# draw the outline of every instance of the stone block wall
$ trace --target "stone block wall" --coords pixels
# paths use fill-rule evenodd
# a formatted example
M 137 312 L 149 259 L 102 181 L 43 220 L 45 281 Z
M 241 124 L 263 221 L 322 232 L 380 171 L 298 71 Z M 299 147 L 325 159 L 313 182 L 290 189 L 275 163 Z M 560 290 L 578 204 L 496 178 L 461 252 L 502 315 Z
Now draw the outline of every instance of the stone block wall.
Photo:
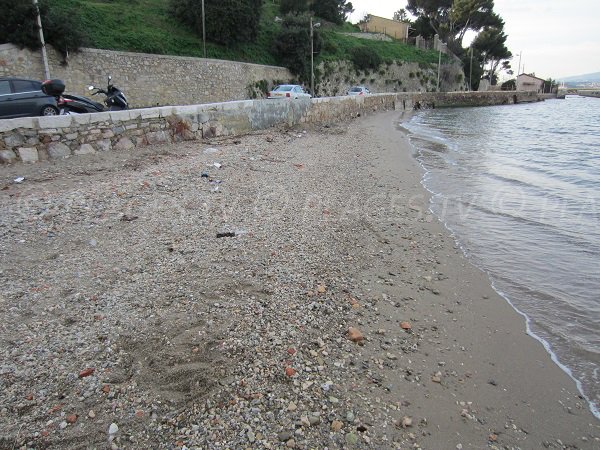
M 460 93 L 417 93 L 383 94 L 361 97 L 332 97 L 296 100 L 252 100 L 188 106 L 153 108 L 88 114 L 0 120 L 0 163 L 6 164 L 21 163 L 31 163 L 44 160 L 52 160 L 111 151 L 132 151 L 137 147 L 151 145 L 236 135 L 280 125 L 292 126 L 303 123 L 323 123 L 339 121 L 378 111 L 451 106 L 479 106 L 519 102 L 541 100 L 542 97 L 532 92 L 464 92 Z
M 342 61 L 336 62 L 322 62 L 317 68 L 320 74 L 320 78 L 317 87 L 318 95 L 345 95 L 350 87 L 360 85 L 367 86 L 373 93 L 418 92 L 431 92 L 437 90 L 437 64 L 396 62 L 382 65 L 375 71 L 357 71 L 351 62 Z M 464 86 L 464 77 L 462 66 L 456 63 L 442 64 L 440 74 L 440 92 L 463 90 Z
M 67 92 L 79 95 L 87 95 L 87 86 L 92 85 L 105 87 L 108 75 L 112 75 L 114 84 L 124 91 L 132 108 L 168 105 L 183 105 L 248 99 L 249 87 L 262 80 L 267 80 L 270 85 L 278 81 L 288 81 L 294 78 L 286 68 L 220 60 L 111 51 L 85 48 L 78 52 L 70 55 L 65 66 L 62 55 L 48 47 L 50 77 L 62 79 L 67 87 Z M 1 44 L 0 49 L 0 76 L 13 76 L 36 79 L 45 79 L 41 53 L 19 48 L 11 44 Z

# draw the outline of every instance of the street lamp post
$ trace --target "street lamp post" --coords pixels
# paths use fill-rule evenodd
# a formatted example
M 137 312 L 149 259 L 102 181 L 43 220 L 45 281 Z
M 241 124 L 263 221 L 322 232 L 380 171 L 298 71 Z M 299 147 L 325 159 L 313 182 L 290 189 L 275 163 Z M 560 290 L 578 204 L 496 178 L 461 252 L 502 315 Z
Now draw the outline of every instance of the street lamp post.
M 437 81 L 437 85 L 436 92 L 439 92 L 440 88 L 440 78 L 441 60 L 441 44 L 438 40 L 439 50 L 438 66 Z
M 321 24 L 318 22 L 313 24 L 313 20 L 311 16 L 310 18 L 310 32 L 311 54 L 311 94 L 314 98 L 315 94 L 314 87 L 314 28 L 318 28 Z
M 470 50 L 470 62 L 469 81 L 469 91 L 473 90 L 472 89 L 472 70 L 473 52 L 473 48 L 471 45 Z
M 205 59 L 206 57 L 206 42 L 205 23 L 205 9 L 204 0 L 202 0 L 201 6 L 202 18 L 202 23 L 203 43 L 203 53 Z

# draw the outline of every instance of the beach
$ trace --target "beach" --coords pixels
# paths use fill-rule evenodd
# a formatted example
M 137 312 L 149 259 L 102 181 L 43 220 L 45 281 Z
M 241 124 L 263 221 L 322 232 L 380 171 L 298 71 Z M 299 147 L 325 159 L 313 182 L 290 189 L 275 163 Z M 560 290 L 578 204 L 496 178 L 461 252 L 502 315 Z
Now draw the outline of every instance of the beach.
M 429 194 L 420 184 L 423 172 L 400 125 L 400 112 L 383 112 L 341 123 L 290 129 L 274 129 L 249 135 L 108 153 L 32 165 L 3 166 L 0 172 L 0 315 L 0 448 L 362 448 L 391 449 L 570 448 L 591 449 L 600 447 L 600 422 L 593 416 L 572 379 L 556 365 L 540 343 L 526 334 L 525 319 L 492 289 L 488 276 L 470 263 L 447 230 L 429 211 Z

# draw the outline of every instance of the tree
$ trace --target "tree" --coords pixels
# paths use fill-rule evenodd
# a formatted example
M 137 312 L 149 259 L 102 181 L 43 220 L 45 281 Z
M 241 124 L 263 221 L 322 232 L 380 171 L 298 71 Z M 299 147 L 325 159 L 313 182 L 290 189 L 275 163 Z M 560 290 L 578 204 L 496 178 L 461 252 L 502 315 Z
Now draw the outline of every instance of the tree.
M 353 12 L 353 4 L 344 0 L 313 0 L 311 4 L 310 8 L 314 15 L 323 19 L 340 25 L 344 23 L 348 15 Z
M 309 0 L 280 0 L 280 14 L 285 15 L 291 13 L 300 13 L 308 11 L 309 7 Z
M 394 11 L 393 20 L 396 21 L 400 22 L 404 22 L 408 21 L 408 17 L 407 10 L 403 8 L 402 8 L 395 12 Z
M 505 91 L 509 90 L 511 91 L 516 90 L 516 81 L 514 78 L 502 83 L 501 88 L 501 90 Z
M 408 0 L 407 9 L 418 18 L 422 17 L 426 18 L 431 26 L 443 41 L 447 42 L 452 49 L 461 49 L 463 38 L 467 30 L 479 31 L 485 27 L 503 27 L 503 23 L 500 17 L 493 10 L 494 4 L 493 0 Z
M 38 4 L 44 30 L 45 41 L 53 46 L 64 55 L 71 51 L 77 51 L 85 42 L 86 38 L 80 25 L 80 21 L 75 10 L 59 3 L 43 0 Z M 3 12 L 3 18 L 0 22 L 0 43 L 12 43 L 19 46 L 34 49 L 41 48 L 37 22 L 37 12 L 31 0 L 16 2 L 12 0 L 0 0 L 0 8 Z
M 496 84 L 498 66 L 502 63 L 504 68 L 509 69 L 510 67 L 508 61 L 512 56 L 512 54 L 505 45 L 507 36 L 501 28 L 491 27 L 485 29 L 477 36 L 473 42 L 473 46 L 482 56 L 482 66 L 485 70 L 485 66 L 489 64 L 486 75 L 492 85 Z
M 263 0 L 204 0 L 205 6 L 206 39 L 212 42 L 227 45 L 243 42 L 251 42 L 256 41 L 262 9 Z M 202 16 L 202 0 L 171 0 L 171 12 L 179 21 L 192 27 L 198 34 L 202 34 L 203 21 Z
M 304 14 L 298 15 L 292 14 L 288 14 L 283 18 L 281 30 L 275 43 L 275 52 L 280 62 L 301 80 L 305 81 L 309 80 L 311 75 L 310 70 L 311 43 L 310 38 L 310 14 Z M 315 28 L 313 38 L 315 54 L 320 51 L 322 41 L 317 27 Z

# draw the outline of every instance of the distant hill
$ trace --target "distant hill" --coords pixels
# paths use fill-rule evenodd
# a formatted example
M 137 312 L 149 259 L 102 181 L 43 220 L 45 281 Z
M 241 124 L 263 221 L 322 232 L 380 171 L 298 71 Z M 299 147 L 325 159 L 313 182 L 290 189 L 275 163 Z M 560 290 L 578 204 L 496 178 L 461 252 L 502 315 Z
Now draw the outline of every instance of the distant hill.
M 597 73 L 593 73 L 575 76 L 565 77 L 558 80 L 560 81 L 576 83 L 595 83 L 600 82 L 600 72 L 595 72 Z

